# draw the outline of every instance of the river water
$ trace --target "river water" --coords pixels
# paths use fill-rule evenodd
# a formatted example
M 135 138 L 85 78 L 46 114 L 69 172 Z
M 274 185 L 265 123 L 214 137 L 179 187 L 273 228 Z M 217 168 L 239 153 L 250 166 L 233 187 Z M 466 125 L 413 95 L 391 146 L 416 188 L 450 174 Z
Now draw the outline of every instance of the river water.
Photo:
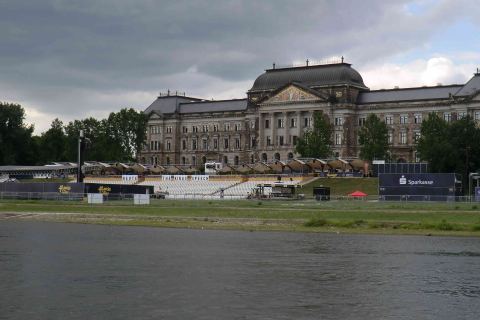
M 0 223 L 0 319 L 480 319 L 480 238 L 319 234 L 193 230 L 128 227 L 12 221 Z

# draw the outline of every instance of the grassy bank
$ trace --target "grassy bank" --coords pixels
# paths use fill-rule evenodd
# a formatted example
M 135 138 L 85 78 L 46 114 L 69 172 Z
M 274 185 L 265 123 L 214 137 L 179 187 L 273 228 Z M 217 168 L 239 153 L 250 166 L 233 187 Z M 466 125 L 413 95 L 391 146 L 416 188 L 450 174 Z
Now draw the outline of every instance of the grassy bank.
M 224 201 L 188 201 L 154 200 L 150 206 L 133 207 L 130 202 L 115 201 L 102 205 L 93 206 L 82 202 L 18 201 L 4 201 L 0 203 L 0 219 L 21 219 L 123 225 L 134 225 L 168 227 L 223 229 L 325 232 L 349 232 L 407 234 L 480 235 L 480 211 L 477 205 L 466 203 L 397 203 L 354 201 L 333 201 L 329 202 L 303 201 L 299 202 L 277 201 L 252 201 L 246 200 Z

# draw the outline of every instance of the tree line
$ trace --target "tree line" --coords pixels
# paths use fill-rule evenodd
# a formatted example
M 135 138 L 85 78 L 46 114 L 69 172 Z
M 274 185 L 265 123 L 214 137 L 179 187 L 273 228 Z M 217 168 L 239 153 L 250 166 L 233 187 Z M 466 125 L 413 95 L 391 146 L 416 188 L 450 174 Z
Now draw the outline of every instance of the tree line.
M 432 172 L 453 172 L 463 175 L 464 181 L 469 173 L 480 169 L 480 129 L 472 118 L 468 116 L 450 122 L 446 121 L 436 113 L 432 113 L 421 123 L 421 134 L 415 146 L 420 160 L 428 162 Z M 361 159 L 371 161 L 375 159 L 383 159 L 389 161 L 394 161 L 388 138 L 388 126 L 376 114 L 370 114 L 363 125 L 359 130 L 358 135 L 360 149 L 359 155 Z M 328 118 L 320 112 L 315 112 L 313 129 L 307 130 L 297 143 L 296 150 L 302 157 L 327 158 L 332 157 L 332 144 L 333 128 Z
M 60 119 L 54 119 L 49 129 L 39 135 L 34 135 L 34 126 L 25 123 L 25 112 L 20 104 L 0 103 L 0 165 L 42 165 L 55 161 L 76 162 L 79 132 L 83 130 L 88 142 L 85 154 L 85 160 L 112 161 L 134 161 L 137 153 L 140 152 L 146 136 L 147 118 L 143 112 L 139 112 L 131 108 L 125 108 L 117 112 L 113 112 L 105 119 L 98 120 L 92 117 L 81 120 L 75 120 L 64 124 Z

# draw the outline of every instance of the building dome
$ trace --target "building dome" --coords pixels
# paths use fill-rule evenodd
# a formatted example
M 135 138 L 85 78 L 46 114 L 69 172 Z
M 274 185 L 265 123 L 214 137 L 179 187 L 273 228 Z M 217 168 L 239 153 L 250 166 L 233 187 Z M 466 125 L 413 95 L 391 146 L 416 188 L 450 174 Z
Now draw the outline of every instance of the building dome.
M 341 85 L 348 85 L 364 89 L 368 89 L 363 82 L 361 75 L 347 63 L 340 63 L 336 64 L 332 64 L 308 66 L 270 69 L 267 70 L 256 79 L 252 87 L 249 92 L 262 91 L 268 91 L 277 89 L 292 82 L 298 82 L 311 88 Z

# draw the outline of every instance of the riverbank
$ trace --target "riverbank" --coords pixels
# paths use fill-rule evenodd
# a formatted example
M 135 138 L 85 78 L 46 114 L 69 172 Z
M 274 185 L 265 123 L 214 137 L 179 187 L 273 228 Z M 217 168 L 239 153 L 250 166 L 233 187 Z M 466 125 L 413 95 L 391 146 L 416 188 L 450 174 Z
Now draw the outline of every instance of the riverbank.
M 0 205 L 0 220 L 28 220 L 94 224 L 144 226 L 176 228 L 217 229 L 256 231 L 330 232 L 385 234 L 447 235 L 480 236 L 480 211 L 477 205 L 468 203 L 395 203 L 356 201 L 335 201 L 327 202 L 305 201 L 298 202 L 282 201 L 252 201 L 246 200 L 224 201 L 180 201 L 156 200 L 149 206 L 132 206 L 130 202 L 117 201 L 98 206 L 89 205 L 83 202 L 17 201 L 4 201 Z

